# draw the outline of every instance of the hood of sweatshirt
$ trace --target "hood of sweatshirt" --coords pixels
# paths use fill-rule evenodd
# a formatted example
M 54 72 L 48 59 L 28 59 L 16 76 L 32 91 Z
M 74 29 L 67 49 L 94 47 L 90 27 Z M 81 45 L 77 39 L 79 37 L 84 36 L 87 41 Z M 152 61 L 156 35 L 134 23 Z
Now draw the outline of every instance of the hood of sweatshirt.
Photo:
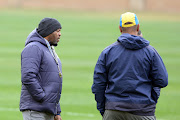
M 36 29 L 34 29 L 28 36 L 25 43 L 25 46 L 32 42 L 39 42 L 44 45 L 47 46 L 46 43 L 46 42 L 43 37 L 38 34 Z
M 123 46 L 128 49 L 135 50 L 141 49 L 149 45 L 149 41 L 148 41 L 143 38 L 139 36 L 132 35 L 127 33 L 124 33 L 116 40 L 122 44 L 122 46 Z

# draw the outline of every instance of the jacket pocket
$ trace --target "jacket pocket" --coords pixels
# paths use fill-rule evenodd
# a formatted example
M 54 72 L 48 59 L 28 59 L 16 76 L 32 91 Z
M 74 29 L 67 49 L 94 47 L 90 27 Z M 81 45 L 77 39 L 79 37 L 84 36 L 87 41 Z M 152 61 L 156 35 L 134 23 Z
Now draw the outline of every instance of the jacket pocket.
M 56 93 L 49 93 L 51 94 L 47 94 L 44 100 L 44 102 L 55 103 L 56 103 L 57 95 Z

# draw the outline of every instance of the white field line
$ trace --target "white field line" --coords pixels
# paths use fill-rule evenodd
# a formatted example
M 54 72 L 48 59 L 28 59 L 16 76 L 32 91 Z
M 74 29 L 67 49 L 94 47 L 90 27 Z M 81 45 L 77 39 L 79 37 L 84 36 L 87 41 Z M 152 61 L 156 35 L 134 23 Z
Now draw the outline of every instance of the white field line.
M 0 108 L 0 111 L 19 111 L 19 109 L 17 108 Z
M 91 117 L 95 117 L 95 115 L 93 114 L 80 113 L 68 112 L 62 112 L 64 113 L 71 116 L 78 116 Z
M 64 114 L 72 116 L 78 116 L 91 117 L 95 117 L 95 115 L 93 114 L 80 113 L 68 112 L 64 112 L 61 114 Z M 6 112 L 15 111 L 19 111 L 19 108 L 0 108 L 0 111 L 8 111 Z
M 63 112 L 63 114 L 64 114 L 72 116 L 78 116 L 91 117 L 95 117 L 95 115 L 93 114 L 80 113 L 68 112 Z M 19 111 L 19 108 L 0 108 L 0 111 L 8 111 L 6 112 L 13 111 Z M 159 120 L 166 120 L 164 119 L 156 119 Z

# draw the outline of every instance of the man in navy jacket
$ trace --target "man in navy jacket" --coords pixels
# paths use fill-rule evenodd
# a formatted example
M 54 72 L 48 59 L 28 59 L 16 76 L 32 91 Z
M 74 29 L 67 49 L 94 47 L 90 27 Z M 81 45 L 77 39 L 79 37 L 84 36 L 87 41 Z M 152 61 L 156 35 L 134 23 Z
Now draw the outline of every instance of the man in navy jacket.
M 27 38 L 25 45 L 25 47 L 21 54 L 21 78 L 22 86 L 21 90 L 20 107 L 20 111 L 22 111 L 23 117 L 24 120 L 62 120 L 60 114 L 61 111 L 59 102 L 61 94 L 62 84 L 62 80 L 61 63 L 59 58 L 55 52 L 53 46 L 57 46 L 61 35 L 61 25 L 56 19 L 52 18 L 43 18 L 39 24 L 38 28 L 32 31 Z
M 98 59 L 94 72 L 94 81 L 92 87 L 92 91 L 95 95 L 95 99 L 97 103 L 97 108 L 100 112 L 103 117 L 103 120 L 155 120 L 155 112 L 156 104 L 160 94 L 160 88 L 166 87 L 168 83 L 168 74 L 165 67 L 163 62 L 160 56 L 154 48 L 150 46 L 148 41 L 138 35 L 139 27 L 139 22 L 137 16 L 133 13 L 128 12 L 121 15 L 120 20 L 120 24 L 119 29 L 122 34 L 117 40 L 117 41 L 103 50 Z

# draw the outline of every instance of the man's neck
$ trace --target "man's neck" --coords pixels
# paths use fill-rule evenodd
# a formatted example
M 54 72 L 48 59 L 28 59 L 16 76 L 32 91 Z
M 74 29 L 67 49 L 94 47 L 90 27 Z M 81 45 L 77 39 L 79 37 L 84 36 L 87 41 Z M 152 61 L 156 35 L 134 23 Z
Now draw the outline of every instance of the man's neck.
M 137 32 L 121 32 L 123 33 L 121 34 L 126 33 L 133 35 L 138 36 Z

